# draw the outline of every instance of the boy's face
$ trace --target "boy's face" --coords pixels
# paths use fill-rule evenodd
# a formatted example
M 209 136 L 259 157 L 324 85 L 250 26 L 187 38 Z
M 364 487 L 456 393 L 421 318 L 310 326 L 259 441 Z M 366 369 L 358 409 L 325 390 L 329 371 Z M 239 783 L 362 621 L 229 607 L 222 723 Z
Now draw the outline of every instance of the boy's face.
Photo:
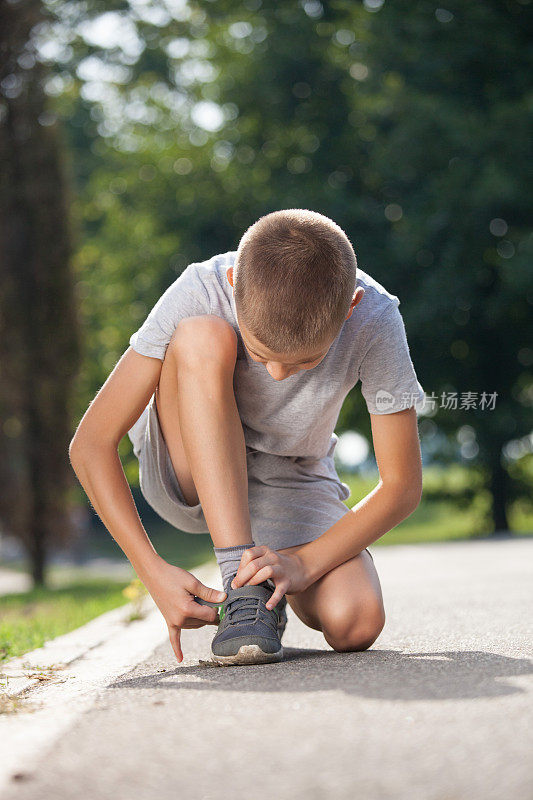
M 314 348 L 313 352 L 307 351 L 300 351 L 289 354 L 282 354 L 274 352 L 261 343 L 246 326 L 242 321 L 238 320 L 242 340 L 252 360 L 264 364 L 268 372 L 275 380 L 280 381 L 302 370 L 308 370 L 317 366 L 326 355 L 337 334 L 324 341 L 321 346 Z M 350 317 L 355 306 L 363 298 L 364 290 L 359 287 L 354 294 L 346 320 Z M 227 271 L 228 280 L 233 288 L 233 268 L 229 267 Z

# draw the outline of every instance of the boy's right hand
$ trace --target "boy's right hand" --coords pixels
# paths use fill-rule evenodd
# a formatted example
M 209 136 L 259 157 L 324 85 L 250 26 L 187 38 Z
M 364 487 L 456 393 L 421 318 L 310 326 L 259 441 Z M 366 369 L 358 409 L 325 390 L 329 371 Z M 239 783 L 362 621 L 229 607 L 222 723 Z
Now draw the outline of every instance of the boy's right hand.
M 194 595 L 209 602 L 220 603 L 226 598 L 226 593 L 203 585 L 200 581 L 187 571 L 172 565 L 160 559 L 155 570 L 151 572 L 149 577 L 144 576 L 143 581 L 163 616 L 168 627 L 170 641 L 178 662 L 184 660 L 180 640 L 181 629 L 198 628 L 208 624 L 218 624 L 218 615 L 216 609 L 208 606 L 202 605 L 194 601 Z

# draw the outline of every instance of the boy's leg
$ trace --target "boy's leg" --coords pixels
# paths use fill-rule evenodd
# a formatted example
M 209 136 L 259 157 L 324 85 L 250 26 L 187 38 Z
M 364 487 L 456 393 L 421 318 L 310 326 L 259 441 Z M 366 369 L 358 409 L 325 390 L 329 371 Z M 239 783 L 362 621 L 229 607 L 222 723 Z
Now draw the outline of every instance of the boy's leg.
M 231 591 L 230 583 L 236 572 L 245 548 L 253 545 L 248 500 L 248 477 L 244 433 L 234 394 L 233 377 L 237 354 L 237 338 L 234 330 L 225 320 L 213 315 L 198 315 L 180 321 L 167 349 L 156 393 L 156 408 L 162 433 L 183 495 L 187 503 L 196 505 L 200 502 L 213 542 L 225 589 L 228 595 L 220 625 L 211 645 L 214 660 L 222 664 L 254 664 L 280 660 L 283 655 L 276 612 L 266 608 L 266 602 L 272 597 L 272 589 L 263 584 Z
M 211 314 L 186 318 L 180 321 L 168 346 L 156 392 L 156 405 L 161 429 L 182 492 L 188 505 L 202 504 L 202 508 L 215 548 L 223 548 L 252 544 L 248 499 L 248 483 L 244 434 L 233 391 L 233 376 L 237 352 L 237 337 L 232 327 L 221 318 Z
M 365 650 L 372 645 L 379 635 L 385 623 L 385 614 L 380 583 L 373 561 L 367 550 L 328 572 L 304 591 L 293 595 L 287 595 L 288 602 L 299 618 L 309 627 L 322 631 L 327 642 L 337 651 Z M 300 547 L 290 547 L 279 551 L 287 553 L 297 550 Z

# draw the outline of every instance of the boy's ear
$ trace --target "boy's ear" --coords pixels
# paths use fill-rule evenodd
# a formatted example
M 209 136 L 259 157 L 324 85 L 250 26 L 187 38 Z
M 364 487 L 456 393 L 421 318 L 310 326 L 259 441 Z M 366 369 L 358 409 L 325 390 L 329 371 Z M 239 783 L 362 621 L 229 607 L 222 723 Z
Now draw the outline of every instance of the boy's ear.
M 356 305 L 360 302 L 364 295 L 365 291 L 362 287 L 358 287 L 354 293 L 350 307 L 349 312 L 346 319 L 349 319 Z
M 233 278 L 233 267 L 229 267 L 226 272 L 227 278 L 231 286 L 234 287 Z

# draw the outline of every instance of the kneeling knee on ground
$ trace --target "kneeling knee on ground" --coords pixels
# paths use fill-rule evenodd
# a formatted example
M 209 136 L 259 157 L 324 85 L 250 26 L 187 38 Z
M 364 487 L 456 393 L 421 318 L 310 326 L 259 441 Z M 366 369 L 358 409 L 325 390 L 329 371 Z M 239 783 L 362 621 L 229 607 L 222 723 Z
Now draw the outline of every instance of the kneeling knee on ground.
M 178 324 L 170 341 L 168 349 L 182 367 L 190 366 L 194 368 L 209 365 L 210 368 L 219 365 L 224 368 L 234 369 L 237 352 L 237 335 L 233 328 L 226 320 L 214 315 L 198 315 L 182 319 Z
M 375 600 L 358 609 L 338 607 L 331 609 L 324 616 L 322 620 L 322 630 L 326 640 L 334 650 L 340 652 L 365 650 L 373 644 L 383 629 L 385 621 L 385 614 L 381 604 Z

